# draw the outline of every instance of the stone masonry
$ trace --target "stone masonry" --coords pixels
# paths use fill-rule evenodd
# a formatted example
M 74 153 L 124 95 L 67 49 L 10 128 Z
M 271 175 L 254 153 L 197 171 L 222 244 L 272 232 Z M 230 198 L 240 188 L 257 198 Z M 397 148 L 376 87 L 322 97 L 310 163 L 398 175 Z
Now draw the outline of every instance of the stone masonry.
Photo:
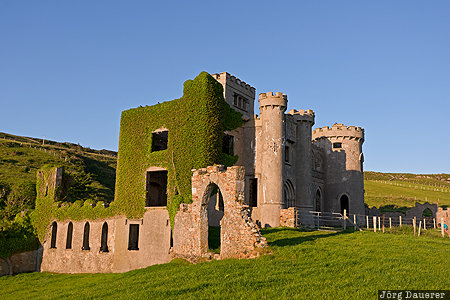
M 256 224 L 250 219 L 248 206 L 244 205 L 244 176 L 245 172 L 243 167 L 231 167 L 226 170 L 222 165 L 211 166 L 193 171 L 192 182 L 192 204 L 181 204 L 180 209 L 176 216 L 173 234 L 173 254 L 185 257 L 200 257 L 208 255 L 208 220 L 207 207 L 214 184 L 218 186 L 223 195 L 224 209 L 224 215 L 221 221 L 221 241 L 220 258 L 241 257 L 252 256 L 256 254 L 258 248 L 265 247 L 267 244 L 264 237 L 262 237 Z

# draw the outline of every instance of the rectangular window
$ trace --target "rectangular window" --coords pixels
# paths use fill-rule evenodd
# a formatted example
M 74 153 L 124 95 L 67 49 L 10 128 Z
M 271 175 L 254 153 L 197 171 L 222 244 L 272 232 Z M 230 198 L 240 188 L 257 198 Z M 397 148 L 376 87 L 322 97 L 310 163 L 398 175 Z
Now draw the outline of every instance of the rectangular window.
M 258 179 L 256 178 L 253 178 L 249 179 L 249 206 L 252 207 L 257 207 L 257 198 L 258 182 L 257 184 Z
M 232 135 L 224 134 L 223 138 L 222 151 L 224 153 L 230 155 L 234 155 L 234 138 Z
M 129 239 L 128 250 L 139 250 L 138 246 L 139 234 L 139 224 L 130 224 L 129 227 Z
M 289 146 L 285 145 L 285 162 L 288 163 L 290 162 L 290 150 Z
M 151 171 L 146 173 L 146 207 L 157 206 L 167 206 L 167 177 L 168 171 Z
M 168 132 L 166 129 L 165 131 L 161 131 L 155 132 L 152 133 L 152 152 L 157 151 L 165 150 L 167 149 L 168 141 Z
M 333 142 L 333 147 L 334 149 L 341 148 L 342 148 L 342 143 L 338 142 L 334 143 Z

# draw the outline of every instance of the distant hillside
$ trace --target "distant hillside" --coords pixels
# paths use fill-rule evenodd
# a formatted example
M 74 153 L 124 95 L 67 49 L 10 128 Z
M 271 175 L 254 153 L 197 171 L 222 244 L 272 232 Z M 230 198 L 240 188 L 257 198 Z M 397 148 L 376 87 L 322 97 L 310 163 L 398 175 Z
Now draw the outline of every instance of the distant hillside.
M 90 190 L 89 196 L 101 201 L 112 202 L 114 195 L 115 173 L 117 156 L 117 152 L 106 150 L 95 150 L 71 143 L 61 143 L 53 141 L 17 136 L 0 132 L 0 185 L 11 187 L 15 185 L 30 183 L 34 184 L 36 181 L 36 173 L 38 169 L 45 165 L 54 165 L 63 166 L 66 172 L 74 177 L 73 181 L 78 184 L 87 184 Z
M 424 175 L 420 174 L 399 173 L 364 172 L 365 182 L 365 201 L 368 206 L 382 208 L 383 211 L 401 211 L 414 206 L 416 202 L 423 203 L 427 202 L 431 203 L 435 203 L 444 208 L 450 206 L 450 174 L 428 174 Z

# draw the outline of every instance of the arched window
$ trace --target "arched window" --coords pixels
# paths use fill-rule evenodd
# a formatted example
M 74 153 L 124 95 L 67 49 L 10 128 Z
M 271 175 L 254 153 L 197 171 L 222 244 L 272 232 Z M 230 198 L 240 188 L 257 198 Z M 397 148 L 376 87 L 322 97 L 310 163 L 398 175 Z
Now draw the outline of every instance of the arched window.
M 57 228 L 57 224 L 58 223 L 54 222 L 53 221 L 52 226 L 51 243 L 50 248 L 56 248 L 56 242 Z
M 290 180 L 286 180 L 285 184 L 284 185 L 283 196 L 284 204 L 284 208 L 295 207 L 295 190 Z
M 349 200 L 348 196 L 344 194 L 344 195 L 341 196 L 340 200 L 341 214 L 344 214 L 344 210 L 346 210 L 346 214 L 348 217 L 349 213 Z
M 88 222 L 87 222 L 84 227 L 83 242 L 82 250 L 90 250 L 89 243 L 89 236 L 90 226 Z
M 321 211 L 321 194 L 320 189 L 317 189 L 315 198 L 316 204 L 316 211 L 319 212 Z
M 108 235 L 108 225 L 105 221 L 102 227 L 101 242 L 100 252 L 109 252 L 107 243 Z
M 72 240 L 73 230 L 73 226 L 72 222 L 69 222 L 67 230 L 66 245 L 66 249 L 72 249 Z

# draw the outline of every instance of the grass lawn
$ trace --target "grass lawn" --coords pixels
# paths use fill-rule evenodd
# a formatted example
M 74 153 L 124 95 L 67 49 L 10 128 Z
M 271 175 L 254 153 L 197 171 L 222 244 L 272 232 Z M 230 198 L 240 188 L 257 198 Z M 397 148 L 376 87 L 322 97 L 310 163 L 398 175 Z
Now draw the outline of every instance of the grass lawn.
M 32 273 L 0 278 L 0 299 L 55 298 L 136 298 L 161 299 L 184 298 L 272 299 L 276 298 L 331 299 L 375 299 L 378 289 L 449 289 L 450 270 L 448 267 L 450 240 L 429 236 L 415 237 L 409 234 L 388 234 L 368 232 L 346 232 L 342 233 L 321 231 L 306 232 L 293 229 L 276 228 L 264 230 L 264 235 L 269 242 L 271 254 L 250 260 L 238 260 L 232 259 L 201 263 L 194 265 L 177 259 L 168 264 L 154 266 L 121 274 L 72 274 Z

